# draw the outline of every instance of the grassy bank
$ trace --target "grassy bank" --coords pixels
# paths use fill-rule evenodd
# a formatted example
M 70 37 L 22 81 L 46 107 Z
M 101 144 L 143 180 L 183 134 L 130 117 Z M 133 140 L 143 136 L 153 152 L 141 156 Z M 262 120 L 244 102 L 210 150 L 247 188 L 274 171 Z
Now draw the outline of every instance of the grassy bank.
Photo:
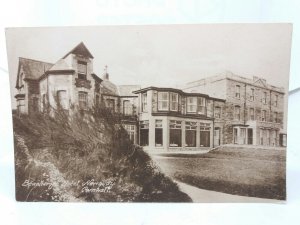
M 178 180 L 195 186 L 204 189 L 239 195 L 284 200 L 286 197 L 286 189 L 285 168 L 286 152 L 275 150 L 257 150 L 253 149 L 233 150 L 226 148 L 218 151 L 213 151 L 206 154 L 192 155 L 167 155 L 156 159 L 164 172 L 170 176 Z
M 192 200 L 185 194 L 181 192 L 173 181 L 160 172 L 149 156 L 139 147 L 132 144 L 124 128 L 120 119 L 103 107 L 85 112 L 77 112 L 70 116 L 63 111 L 58 111 L 52 116 L 45 114 L 38 114 L 30 116 L 13 116 L 15 152 L 16 188 L 16 200 L 21 201 L 79 201 L 120 202 L 187 202 Z

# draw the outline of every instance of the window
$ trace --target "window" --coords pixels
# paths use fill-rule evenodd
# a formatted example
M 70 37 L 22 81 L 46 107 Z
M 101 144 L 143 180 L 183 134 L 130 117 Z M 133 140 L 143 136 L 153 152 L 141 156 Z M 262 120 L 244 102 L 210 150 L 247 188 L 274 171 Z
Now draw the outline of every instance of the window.
M 142 112 L 147 112 L 147 93 L 142 93 Z
M 59 107 L 61 107 L 63 109 L 68 109 L 68 104 L 67 91 L 65 90 L 61 90 L 57 91 L 57 98 L 58 102 L 57 102 Z
M 216 118 L 221 118 L 221 107 L 217 106 L 215 107 L 214 116 Z
M 86 92 L 81 92 L 81 90 L 78 94 L 79 104 L 79 108 L 82 109 L 87 109 L 88 105 L 88 96 Z
M 234 119 L 239 120 L 240 120 L 240 106 L 235 106 L 234 111 Z
M 236 98 L 240 98 L 240 85 L 236 85 L 235 92 L 235 96 Z
M 162 146 L 163 146 L 163 133 L 162 120 L 156 120 L 155 123 L 155 146 L 159 147 Z
M 197 109 L 197 98 L 195 97 L 187 97 L 187 113 L 196 113 Z
M 124 115 L 132 115 L 133 113 L 133 109 L 132 105 L 129 100 L 124 100 L 123 103 L 123 111 Z
M 262 110 L 261 121 L 266 121 L 266 110 Z
M 201 97 L 198 97 L 198 114 L 200 114 L 205 115 L 206 113 L 206 103 L 205 98 Z
M 115 100 L 113 99 L 106 99 L 106 107 L 112 111 L 110 112 L 115 112 Z
M 176 93 L 170 93 L 171 105 L 171 111 L 178 111 L 178 94 Z
M 87 79 L 87 63 L 82 61 L 78 61 L 78 65 L 77 63 L 78 69 L 77 67 L 78 71 L 78 78 L 81 79 Z
M 263 92 L 263 97 L 262 101 L 265 105 L 267 102 L 267 92 Z
M 149 121 L 147 120 L 143 121 L 140 121 L 140 145 L 143 146 L 148 146 L 149 144 Z
M 278 120 L 278 112 L 274 112 L 274 122 L 276 123 L 280 122 Z
M 186 146 L 189 147 L 196 147 L 196 144 L 197 124 L 196 122 L 186 122 L 186 136 L 185 138 L 186 142 Z
M 167 92 L 158 92 L 158 110 L 169 110 L 169 93 Z
M 252 120 L 253 122 L 254 118 L 254 108 L 250 108 L 250 120 Z
M 278 95 L 275 95 L 274 106 L 276 106 L 277 108 L 278 104 Z
M 252 101 L 254 101 L 254 88 L 251 88 L 250 99 Z
M 210 130 L 211 128 L 209 123 L 200 123 L 200 147 L 209 147 L 210 145 Z
M 17 102 L 17 108 L 18 114 L 26 113 L 25 112 L 25 100 L 23 99 L 19 99 Z
M 124 125 L 124 127 L 128 134 L 130 139 L 134 144 L 135 140 L 135 125 L 130 125 L 126 124 L 128 125 Z
M 42 110 L 44 113 L 47 109 L 47 98 L 46 94 L 43 94 L 42 97 Z
M 181 129 L 182 125 L 182 122 L 180 121 L 171 120 L 170 123 L 170 147 L 181 147 L 182 145 L 182 140 L 181 142 L 182 134 Z

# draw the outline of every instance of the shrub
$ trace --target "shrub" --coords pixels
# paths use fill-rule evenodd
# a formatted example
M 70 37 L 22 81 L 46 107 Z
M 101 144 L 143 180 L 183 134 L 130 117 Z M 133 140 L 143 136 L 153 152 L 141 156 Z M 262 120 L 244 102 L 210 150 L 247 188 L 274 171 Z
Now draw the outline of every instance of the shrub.
M 53 114 L 37 114 L 29 116 L 13 116 L 15 144 L 16 182 L 16 192 L 17 200 L 24 201 L 148 201 L 190 201 L 190 198 L 179 190 L 176 184 L 158 170 L 149 156 L 139 146 L 133 145 L 122 125 L 122 118 L 102 106 L 88 111 L 77 111 L 67 112 L 61 109 L 53 110 Z M 21 185 L 29 176 L 32 181 L 38 181 L 42 178 L 51 184 L 51 190 L 47 187 L 34 187 L 30 189 Z M 101 187 L 100 191 L 107 190 L 104 192 L 97 192 L 97 187 Z M 88 188 L 83 192 L 83 186 Z M 86 182 L 91 182 L 88 186 Z

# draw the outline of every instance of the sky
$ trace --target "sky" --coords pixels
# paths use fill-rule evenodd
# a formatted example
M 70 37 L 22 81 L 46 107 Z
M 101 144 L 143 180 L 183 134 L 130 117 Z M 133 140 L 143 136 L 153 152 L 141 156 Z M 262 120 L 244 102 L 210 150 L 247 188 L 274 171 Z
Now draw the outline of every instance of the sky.
M 119 85 L 126 84 L 136 84 L 144 86 L 154 86 L 177 87 L 185 83 L 229 71 L 235 74 L 250 78 L 257 76 L 267 79 L 270 84 L 283 87 L 288 91 L 288 82 L 290 59 L 291 38 L 292 28 L 291 24 L 207 24 L 203 25 L 159 25 L 137 26 L 107 26 L 44 28 L 6 28 L 6 35 L 9 71 L 12 94 L 12 99 L 16 92 L 14 87 L 17 74 L 18 62 L 18 57 L 24 57 L 54 63 L 82 41 L 94 56 L 94 72 L 101 77 L 103 73 L 105 65 L 107 65 L 111 81 Z

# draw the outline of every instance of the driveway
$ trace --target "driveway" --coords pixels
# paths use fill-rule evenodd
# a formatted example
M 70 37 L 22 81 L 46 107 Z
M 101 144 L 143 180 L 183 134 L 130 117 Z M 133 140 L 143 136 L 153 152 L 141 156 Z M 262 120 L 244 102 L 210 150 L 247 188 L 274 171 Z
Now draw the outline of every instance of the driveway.
M 259 198 L 242 196 L 227 194 L 219 192 L 206 190 L 202 189 L 189 185 L 188 184 L 176 181 L 181 191 L 189 195 L 193 202 L 198 203 L 283 203 L 283 201 L 270 199 Z

